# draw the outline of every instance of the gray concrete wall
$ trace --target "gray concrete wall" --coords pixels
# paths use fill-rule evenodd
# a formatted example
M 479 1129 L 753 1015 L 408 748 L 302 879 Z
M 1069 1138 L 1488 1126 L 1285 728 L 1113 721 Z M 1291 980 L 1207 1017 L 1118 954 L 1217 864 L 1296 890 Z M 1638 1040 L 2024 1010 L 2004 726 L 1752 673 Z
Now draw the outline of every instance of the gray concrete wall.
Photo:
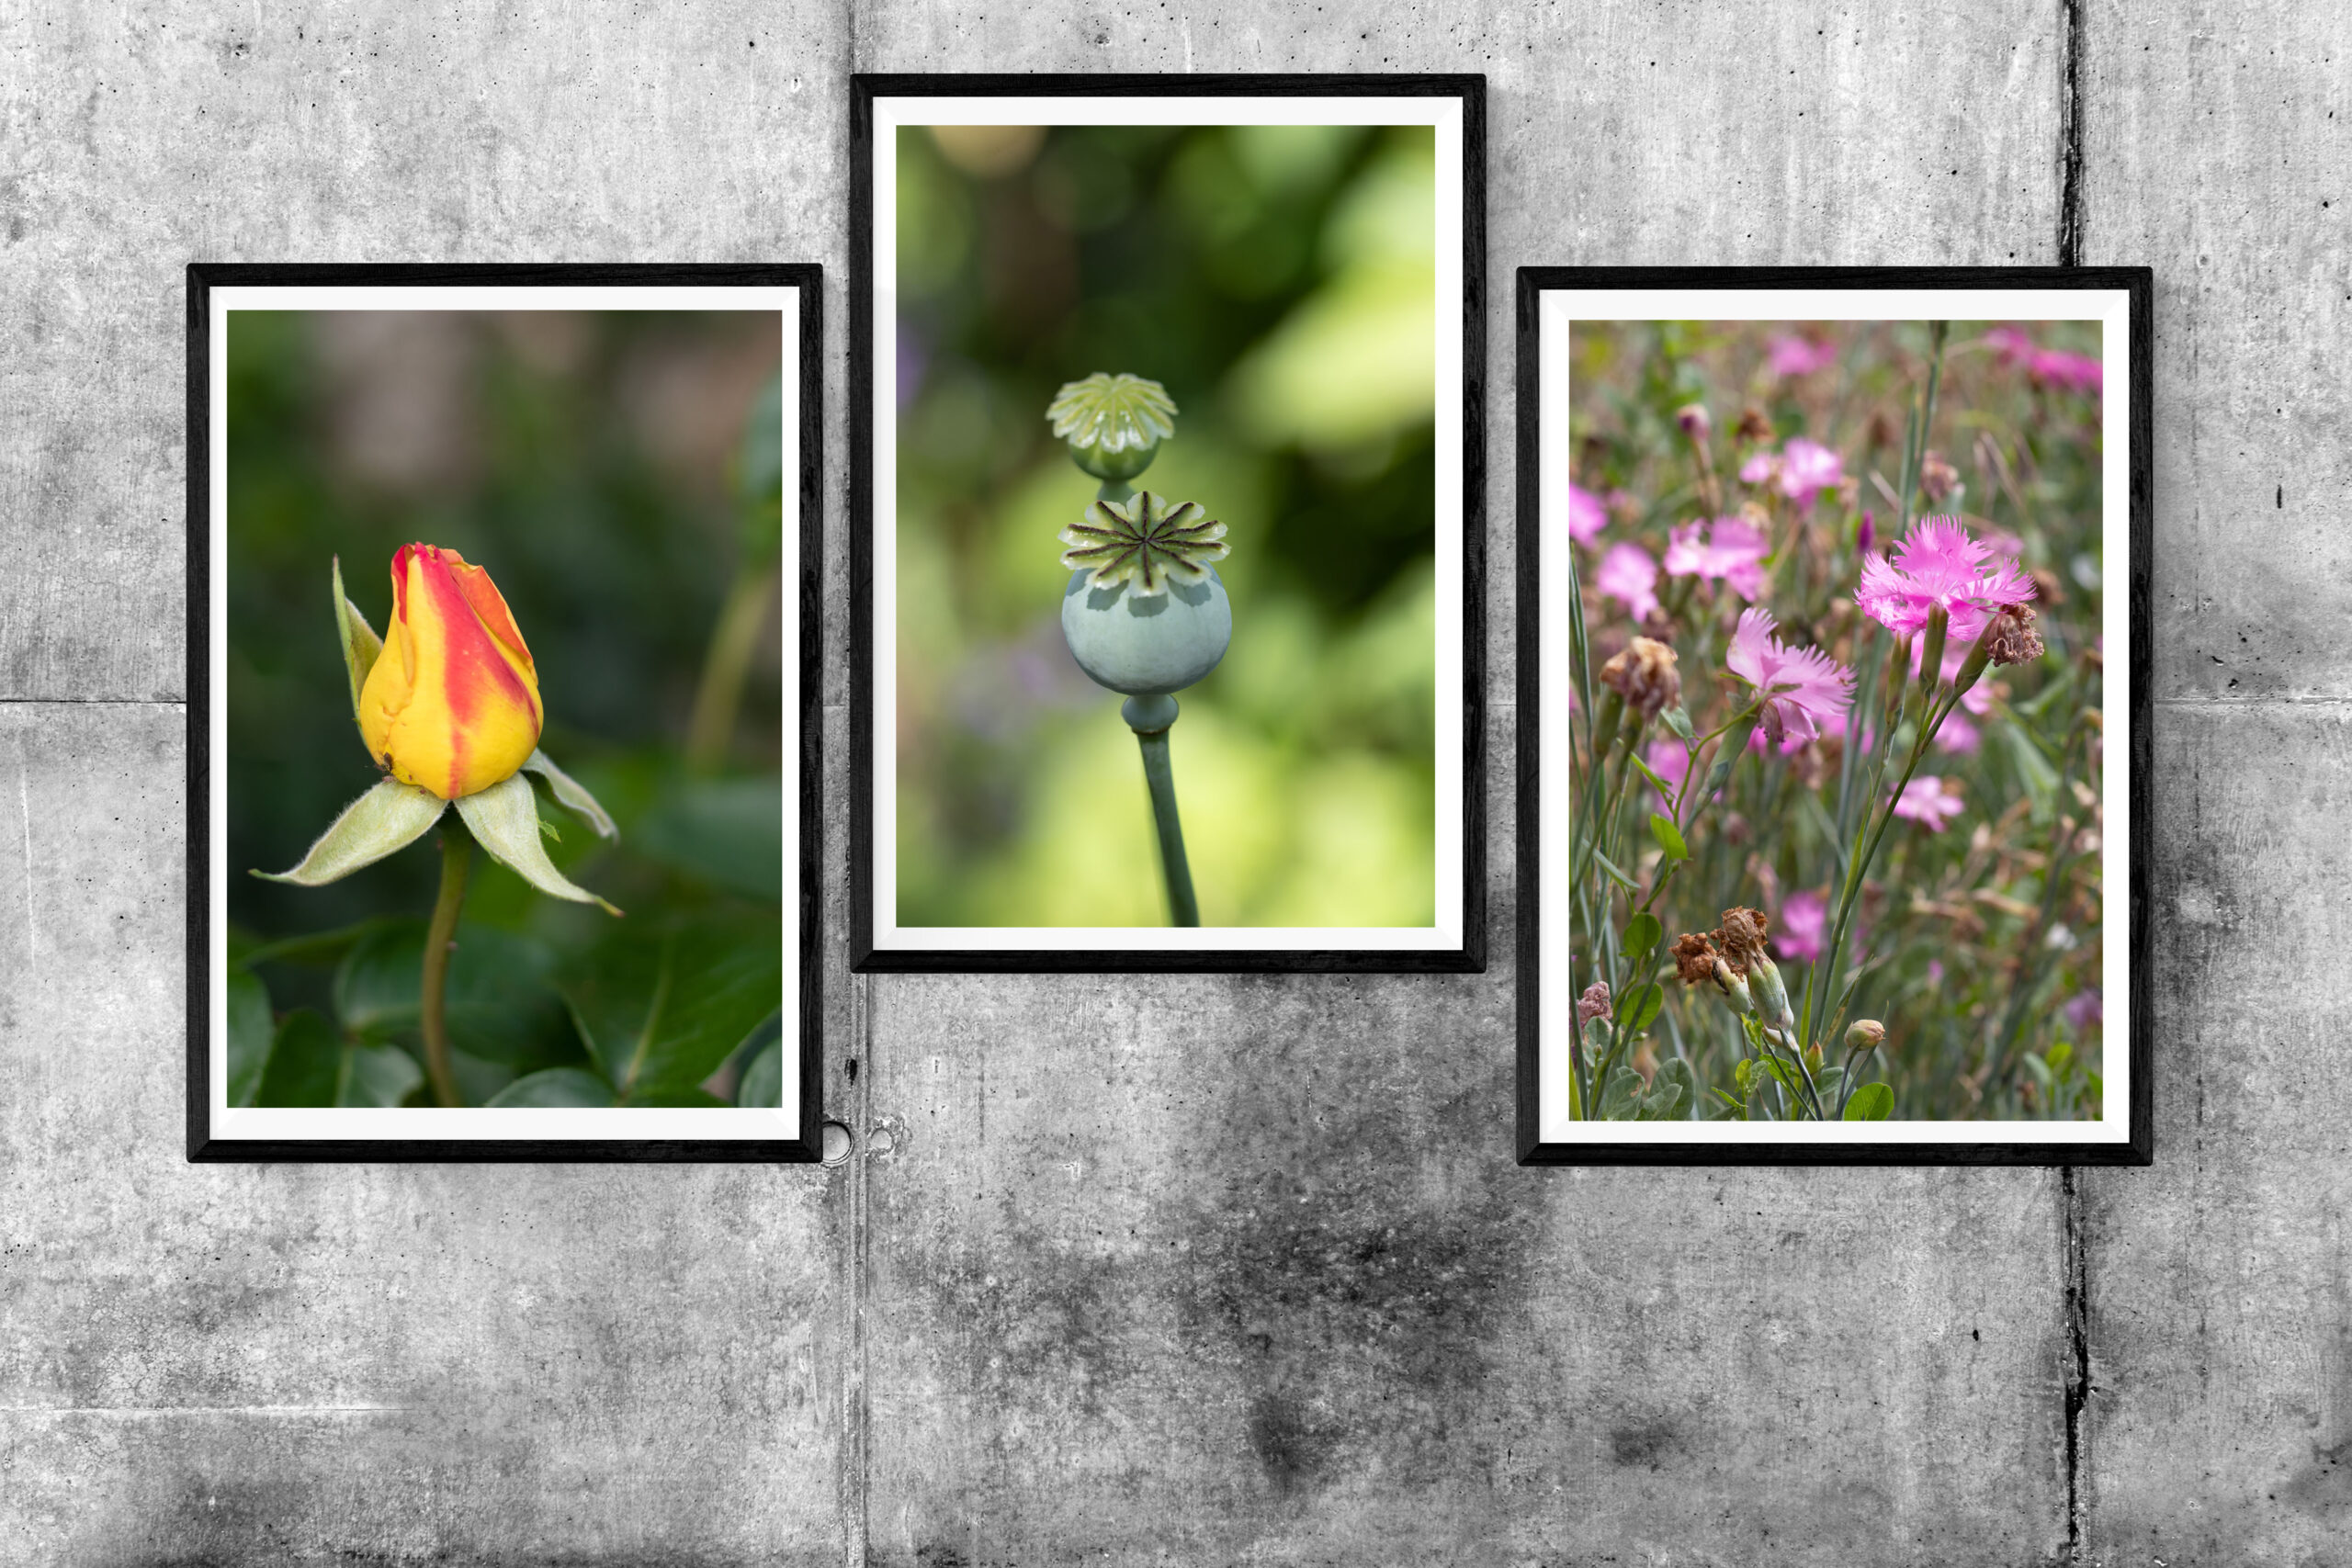
M 6 8 L 0 28 L 0 1562 L 10 1563 L 2324 1563 L 2352 1560 L 2352 1077 L 2340 1070 L 2352 695 L 2346 563 L 2352 11 L 2281 1 L 2086 7 L 2075 0 L 1742 13 L 1720 5 L 761 5 Z M 837 1169 L 190 1168 L 180 1157 L 184 765 L 181 267 L 187 259 L 820 259 L 830 270 L 833 579 L 841 586 L 847 78 L 852 70 L 1483 70 L 1490 80 L 1491 972 L 1453 979 L 1179 977 L 1135 993 L 1091 977 L 835 977 L 829 1096 L 861 1150 Z M 2158 269 L 2154 977 L 2159 1165 L 2149 1172 L 1520 1170 L 1511 1165 L 1511 278 L 1521 262 L 2054 262 L 2070 254 Z M 840 739 L 842 626 L 827 681 Z

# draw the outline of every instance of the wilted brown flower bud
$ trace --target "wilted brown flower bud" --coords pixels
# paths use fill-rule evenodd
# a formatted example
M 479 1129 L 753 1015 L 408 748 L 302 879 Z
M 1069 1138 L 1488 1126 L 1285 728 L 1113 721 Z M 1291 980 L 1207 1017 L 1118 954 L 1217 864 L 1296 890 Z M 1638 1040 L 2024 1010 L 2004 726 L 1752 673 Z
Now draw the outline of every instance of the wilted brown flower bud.
M 1865 438 L 1867 445 L 1872 448 L 1887 447 L 1894 444 L 1897 434 L 1890 415 L 1882 409 L 1872 412 L 1866 424 Z
M 1770 423 L 1762 411 L 1752 405 L 1744 410 L 1736 430 L 1736 438 L 1743 443 L 1768 440 L 1772 433 Z
M 1638 637 L 1603 666 L 1600 676 L 1603 684 L 1621 694 L 1628 706 L 1646 720 L 1680 701 L 1681 684 L 1674 649 L 1651 638 Z
M 2041 658 L 2045 651 L 2041 637 L 2035 626 L 2035 612 L 2030 604 L 2005 607 L 1988 625 L 1983 639 L 1991 664 L 2005 666 L 2019 664 Z
M 1678 425 L 1683 434 L 1696 441 L 1704 441 L 1712 433 L 1712 420 L 1708 411 L 1702 404 L 1693 402 L 1679 409 L 1675 416 Z
M 2054 605 L 2064 604 L 2066 598 L 2060 580 L 2054 572 L 2044 567 L 2030 570 L 2030 575 L 2036 587 L 2036 603 L 2044 604 Z
M 1706 935 L 1686 933 L 1677 938 L 1670 950 L 1677 965 L 1678 976 L 1686 987 L 1713 981 L 1717 956 Z
M 1958 485 L 1959 476 L 1955 468 L 1939 453 L 1930 450 L 1923 456 L 1919 481 L 1930 502 L 1941 503 Z
M 1584 991 L 1577 1005 L 1577 1016 L 1579 1026 L 1589 1022 L 1597 1018 L 1609 1018 L 1611 1014 L 1611 995 L 1608 984 L 1596 981 Z
M 1729 962 L 1744 973 L 1763 957 L 1769 928 L 1768 918 L 1758 911 L 1744 908 L 1735 908 L 1723 911 L 1721 929 L 1711 934 Z

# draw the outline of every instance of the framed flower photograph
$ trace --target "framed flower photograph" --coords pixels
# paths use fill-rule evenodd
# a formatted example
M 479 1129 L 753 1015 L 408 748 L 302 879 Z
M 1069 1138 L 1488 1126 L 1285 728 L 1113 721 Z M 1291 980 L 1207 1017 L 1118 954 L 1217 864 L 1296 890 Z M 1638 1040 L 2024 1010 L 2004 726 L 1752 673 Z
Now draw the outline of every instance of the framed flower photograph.
M 189 875 L 188 1156 L 193 1160 L 806 1160 L 818 1157 L 820 1058 L 818 602 L 820 278 L 816 265 L 196 265 L 188 268 Z
M 1484 967 L 1483 440 L 1484 84 L 1480 76 L 856 76 L 854 81 L 852 258 L 852 964 L 862 970 L 1475 970 Z
M 1521 269 L 1519 275 L 1519 1156 L 1521 1162 L 2146 1163 L 2153 1156 L 2144 965 L 2152 282 L 2146 268 Z

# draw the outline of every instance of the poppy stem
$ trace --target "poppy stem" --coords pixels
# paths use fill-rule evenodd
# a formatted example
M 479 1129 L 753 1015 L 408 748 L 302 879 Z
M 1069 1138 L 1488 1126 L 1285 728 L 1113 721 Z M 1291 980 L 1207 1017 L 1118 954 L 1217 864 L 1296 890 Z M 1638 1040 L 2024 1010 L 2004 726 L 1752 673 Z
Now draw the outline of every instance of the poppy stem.
M 421 1010 L 427 1072 L 436 1103 L 446 1108 L 464 1105 L 455 1077 L 446 1018 L 446 991 L 450 955 L 468 883 L 473 838 L 461 824 L 452 820 L 441 834 L 442 860 L 441 882 L 424 951 Z
M 1178 716 L 1178 705 L 1172 696 L 1158 695 L 1129 698 L 1122 706 L 1122 715 L 1137 735 L 1156 825 L 1173 926 L 1197 928 L 1200 920 L 1186 855 L 1170 764 L 1168 731 Z

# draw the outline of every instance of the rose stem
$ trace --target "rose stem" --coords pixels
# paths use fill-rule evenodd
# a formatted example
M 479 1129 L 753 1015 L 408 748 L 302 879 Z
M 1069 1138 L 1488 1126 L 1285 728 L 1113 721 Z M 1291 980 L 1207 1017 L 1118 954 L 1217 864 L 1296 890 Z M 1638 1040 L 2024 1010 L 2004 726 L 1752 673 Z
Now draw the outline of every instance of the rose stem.
M 1168 731 L 1177 717 L 1178 705 L 1173 698 L 1163 694 L 1130 698 L 1122 705 L 1122 715 L 1137 735 L 1155 818 L 1173 926 L 1199 927 L 1200 921 L 1184 847 L 1170 762 Z
M 446 1019 L 446 992 L 450 953 L 468 881 L 472 840 L 463 825 L 452 822 L 441 835 L 442 870 L 440 887 L 428 931 L 424 955 L 421 1007 L 427 1070 L 436 1101 L 445 1108 L 463 1105 L 454 1074 Z
M 692 711 L 686 750 L 688 765 L 700 773 L 715 769 L 726 761 L 748 671 L 764 619 L 775 575 L 774 559 L 746 560 L 737 572 L 709 642 Z

